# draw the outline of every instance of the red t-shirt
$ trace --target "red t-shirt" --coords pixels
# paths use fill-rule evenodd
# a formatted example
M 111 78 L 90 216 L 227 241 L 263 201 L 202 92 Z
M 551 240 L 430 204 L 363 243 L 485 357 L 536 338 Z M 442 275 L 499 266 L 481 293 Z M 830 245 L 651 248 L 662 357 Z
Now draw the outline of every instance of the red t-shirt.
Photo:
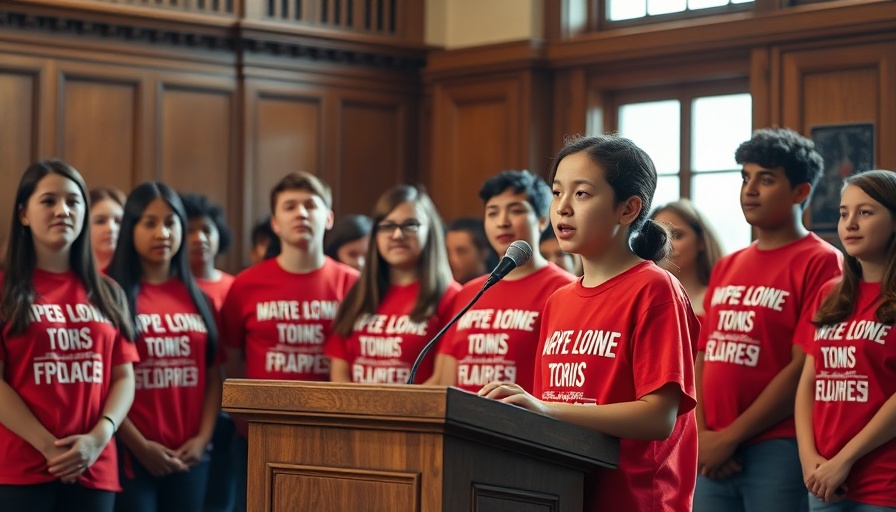
M 216 312 L 220 311 L 229 290 L 235 279 L 234 276 L 224 272 L 220 272 L 220 278 L 216 281 L 208 280 L 200 278 L 196 278 L 195 280 L 201 291 L 207 295 L 212 302 Z
M 815 401 L 813 409 L 813 426 L 816 449 L 824 458 L 831 459 L 869 423 L 872 418 L 896 392 L 896 328 L 876 321 L 875 312 L 880 302 L 881 284 L 860 282 L 856 304 L 852 315 L 844 322 L 815 329 L 810 323 L 808 329 L 801 332 L 808 353 L 815 358 Z M 856 461 L 845 482 L 846 499 L 884 507 L 896 507 L 896 441 L 892 439 Z M 835 279 L 823 287 L 817 302 L 818 307 L 839 279 Z
M 668 273 L 651 262 L 643 262 L 594 288 L 584 288 L 581 280 L 560 289 L 547 300 L 544 310 L 535 371 L 534 396 L 547 402 L 581 403 L 583 407 L 634 401 L 670 383 L 677 385 L 682 393 L 676 424 L 669 439 L 653 441 L 621 439 L 619 468 L 615 470 L 599 470 L 592 475 L 586 488 L 586 510 L 657 512 L 675 510 L 691 510 L 697 467 L 697 434 L 695 417 L 694 360 L 692 351 L 699 326 L 683 287 Z
M 557 289 L 574 281 L 576 277 L 550 262 L 547 266 L 521 279 L 500 281 L 487 291 L 482 296 L 455 324 L 446 334 L 444 340 L 440 345 L 439 352 L 457 359 L 456 387 L 475 393 L 489 382 L 497 381 L 515 382 L 531 393 L 533 386 L 534 366 L 542 319 L 541 314 L 546 300 Z M 465 284 L 457 296 L 452 317 L 460 311 L 480 291 L 488 276 L 482 276 Z
M 419 283 L 402 286 L 391 286 L 386 292 L 375 314 L 363 314 L 357 319 L 353 332 L 347 339 L 335 333 L 331 334 L 325 348 L 325 354 L 329 357 L 348 361 L 352 381 L 360 383 L 386 383 L 401 384 L 407 382 L 413 364 L 425 345 L 450 319 L 455 297 L 461 286 L 453 280 L 441 298 L 436 313 L 424 321 L 416 322 L 409 317 L 418 296 Z M 420 365 L 414 380 L 419 384 L 433 375 L 433 355 L 429 354 Z
M 714 267 L 704 301 L 706 321 L 701 329 L 699 348 L 704 354 L 702 390 L 703 410 L 707 429 L 717 431 L 727 427 L 752 404 L 773 378 L 791 362 L 795 331 L 802 316 L 813 312 L 813 300 L 822 284 L 842 273 L 842 254 L 830 245 L 811 233 L 800 240 L 774 250 L 759 250 L 756 244 L 723 258 Z M 753 438 L 750 443 L 776 438 L 795 438 L 794 421 L 790 417 Z
M 88 301 L 86 291 L 81 281 L 73 272 L 53 273 L 35 269 L 32 282 L 35 292 L 31 323 L 24 334 L 9 337 L 5 328 L 0 336 L 0 358 L 4 365 L 3 378 L 21 398 L 41 424 L 58 439 L 88 432 L 100 421 L 111 383 L 111 371 L 114 366 L 136 362 L 139 357 L 134 344 L 122 338 L 119 331 Z M 0 424 L 0 485 L 25 485 L 49 482 L 57 479 L 48 472 L 46 460 L 38 450 Z M 115 442 L 109 442 L 93 465 L 84 472 L 77 483 L 88 488 L 120 492 Z
M 276 259 L 272 258 L 247 269 L 237 276 L 228 294 L 221 311 L 221 334 L 224 346 L 241 349 L 245 352 L 247 378 L 262 379 L 325 381 L 329 379 L 329 362 L 323 354 L 323 348 L 339 305 L 358 277 L 357 271 L 328 257 L 320 269 L 304 274 L 290 273 L 281 268 Z
M 162 284 L 141 283 L 136 303 L 138 327 L 140 334 L 137 344 L 141 362 L 135 366 L 135 401 L 127 416 L 144 437 L 171 449 L 177 449 L 199 432 L 206 388 L 207 329 L 181 280 L 174 278 Z

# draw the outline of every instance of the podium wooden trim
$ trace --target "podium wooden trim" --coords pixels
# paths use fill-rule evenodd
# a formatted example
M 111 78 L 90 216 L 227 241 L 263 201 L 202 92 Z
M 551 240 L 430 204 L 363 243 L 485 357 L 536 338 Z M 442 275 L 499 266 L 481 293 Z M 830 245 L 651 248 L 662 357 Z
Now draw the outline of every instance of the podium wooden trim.
M 582 511 L 584 476 L 600 468 L 614 468 L 618 463 L 619 440 L 578 426 L 548 418 L 456 389 L 439 386 L 372 385 L 288 381 L 229 379 L 224 384 L 223 410 L 249 422 L 248 511 L 253 512 L 307 511 L 462 511 Z

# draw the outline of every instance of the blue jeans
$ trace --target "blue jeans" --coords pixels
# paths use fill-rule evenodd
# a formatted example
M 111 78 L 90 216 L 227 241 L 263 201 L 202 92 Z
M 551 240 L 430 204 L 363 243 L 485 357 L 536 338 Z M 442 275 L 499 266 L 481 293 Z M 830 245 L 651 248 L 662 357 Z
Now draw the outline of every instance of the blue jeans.
M 186 472 L 170 474 L 162 477 L 155 477 L 137 461 L 135 457 L 122 448 L 119 454 L 119 476 L 123 491 L 115 499 L 115 512 L 199 512 L 202 508 L 208 476 L 210 456 L 206 453 L 201 462 Z M 132 478 L 126 474 L 126 467 L 129 463 L 133 473 Z
M 78 484 L 65 484 L 57 480 L 41 484 L 27 485 L 0 485 L 0 510 L 8 511 L 53 512 L 73 511 L 112 512 L 115 498 L 115 492 L 87 488 Z
M 792 438 L 779 438 L 765 441 L 738 449 L 735 457 L 740 458 L 743 470 L 726 479 L 714 480 L 698 475 L 694 498 L 694 512 L 798 512 L 807 510 L 807 490 L 802 480 L 802 473 L 796 441 Z
M 247 508 L 247 490 L 248 468 L 248 439 L 237 434 L 234 436 L 233 451 L 233 460 L 235 479 L 235 496 L 233 512 L 246 512 Z
M 211 457 L 208 482 L 204 500 L 204 512 L 231 512 L 233 507 L 235 492 L 235 482 L 232 445 L 235 432 L 234 423 L 226 413 L 221 412 L 218 416 L 211 444 Z
M 826 503 L 821 501 L 813 495 L 808 494 L 809 508 L 810 512 L 895 512 L 896 508 L 873 505 L 861 503 L 849 500 L 845 500 L 835 503 Z

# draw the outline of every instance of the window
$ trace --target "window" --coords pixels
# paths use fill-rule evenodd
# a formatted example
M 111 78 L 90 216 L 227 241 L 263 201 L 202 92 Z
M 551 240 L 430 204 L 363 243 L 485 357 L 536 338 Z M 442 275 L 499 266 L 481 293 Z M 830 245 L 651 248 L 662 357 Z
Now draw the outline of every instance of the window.
M 734 152 L 740 143 L 750 138 L 752 129 L 752 103 L 750 94 L 736 91 L 743 86 L 712 91 L 712 87 L 687 87 L 644 94 L 626 93 L 617 95 L 611 103 L 615 118 L 615 127 L 620 135 L 630 138 L 647 152 L 654 161 L 659 177 L 653 205 L 657 206 L 685 197 L 690 198 L 715 230 L 726 254 L 745 247 L 751 242 L 751 229 L 744 219 L 739 202 L 740 168 L 734 160 Z M 652 99 L 664 93 L 668 97 Z
M 614 22 L 628 20 L 651 20 L 655 17 L 666 17 L 673 14 L 694 15 L 712 14 L 722 12 L 741 9 L 743 3 L 752 5 L 754 0 L 604 0 L 606 21 Z

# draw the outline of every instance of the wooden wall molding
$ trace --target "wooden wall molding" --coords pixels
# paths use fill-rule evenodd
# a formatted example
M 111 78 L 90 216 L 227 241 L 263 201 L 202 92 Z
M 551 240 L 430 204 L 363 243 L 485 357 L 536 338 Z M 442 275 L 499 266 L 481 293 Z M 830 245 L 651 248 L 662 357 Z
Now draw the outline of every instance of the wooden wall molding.
M 750 48 L 762 45 L 780 44 L 803 40 L 815 40 L 861 33 L 892 33 L 896 28 L 896 2 L 881 0 L 853 0 L 849 2 L 829 2 L 769 11 L 735 13 L 600 31 L 552 44 L 547 48 L 548 61 L 553 68 L 560 68 L 593 65 L 654 57 L 670 56 L 733 48 Z
M 14 31 L 46 37 L 77 38 L 79 42 L 93 40 L 101 45 L 117 44 L 116 51 L 144 53 L 161 50 L 176 50 L 184 54 L 181 58 L 208 60 L 232 59 L 234 54 L 267 55 L 282 63 L 291 59 L 313 64 L 324 63 L 371 69 L 408 70 L 415 72 L 424 66 L 428 49 L 423 45 L 384 40 L 380 37 L 358 34 L 348 37 L 312 27 L 295 27 L 281 23 L 240 20 L 223 21 L 214 17 L 200 17 L 177 13 L 176 19 L 168 13 L 163 17 L 136 16 L 135 12 L 143 14 L 151 9 L 118 12 L 104 9 L 78 10 L 59 6 L 6 3 L 0 10 L 0 29 L 4 32 Z M 119 47 L 122 43 L 130 48 Z
M 885 0 L 840 0 L 794 7 L 758 2 L 755 11 L 611 29 L 564 39 L 550 26 L 546 38 L 446 51 L 423 46 L 421 37 L 356 33 L 248 16 L 243 12 L 209 15 L 90 0 L 23 0 L 0 3 L 0 145 L 0 179 L 11 182 L 31 160 L 53 156 L 71 156 L 97 183 L 115 174 L 123 180 L 172 179 L 175 186 L 195 188 L 198 182 L 174 169 L 183 160 L 205 179 L 216 179 L 209 191 L 227 207 L 239 241 L 225 267 L 234 271 L 246 263 L 243 256 L 249 226 L 267 211 L 267 189 L 286 172 L 304 168 L 332 182 L 337 214 L 366 211 L 381 191 L 401 181 L 426 183 L 445 219 L 482 212 L 476 193 L 483 179 L 503 169 L 526 168 L 541 174 L 567 134 L 582 133 L 608 119 L 613 93 L 742 79 L 753 95 L 754 126 L 793 123 L 798 130 L 817 122 L 852 122 L 859 113 L 878 124 L 880 166 L 894 166 L 896 151 L 883 146 L 896 132 L 896 70 L 896 2 Z M 100 134 L 115 129 L 114 148 Z M 214 154 L 196 145 L 213 145 Z M 108 109 L 98 104 L 108 96 Z M 860 94 L 866 85 L 875 92 Z
M 896 102 L 893 98 L 893 91 L 896 87 L 896 41 L 878 42 L 865 42 L 868 38 L 860 38 L 848 44 L 819 44 L 814 47 L 776 48 L 772 50 L 772 59 L 782 70 L 778 81 L 780 93 L 772 121 L 809 135 L 812 127 L 819 125 L 870 122 L 875 123 L 875 160 L 880 168 L 893 168 L 896 164 L 896 146 L 888 143 L 896 133 Z M 839 102 L 830 100 L 839 97 Z
M 512 71 L 547 68 L 548 62 L 546 56 L 548 46 L 542 40 L 527 40 L 470 48 L 454 50 L 433 51 L 428 55 L 426 68 L 423 73 L 424 79 L 429 82 L 475 75 L 487 75 Z
M 55 35 L 102 38 L 107 44 L 112 40 L 128 43 L 153 46 L 157 45 L 181 47 L 189 49 L 204 49 L 232 51 L 236 49 L 236 42 L 226 32 L 226 27 L 222 27 L 217 30 L 201 25 L 183 23 L 155 25 L 143 24 L 139 18 L 127 17 L 113 17 L 101 12 L 74 12 L 62 9 L 59 10 L 14 4 L 6 4 L 0 12 L 0 27 Z

